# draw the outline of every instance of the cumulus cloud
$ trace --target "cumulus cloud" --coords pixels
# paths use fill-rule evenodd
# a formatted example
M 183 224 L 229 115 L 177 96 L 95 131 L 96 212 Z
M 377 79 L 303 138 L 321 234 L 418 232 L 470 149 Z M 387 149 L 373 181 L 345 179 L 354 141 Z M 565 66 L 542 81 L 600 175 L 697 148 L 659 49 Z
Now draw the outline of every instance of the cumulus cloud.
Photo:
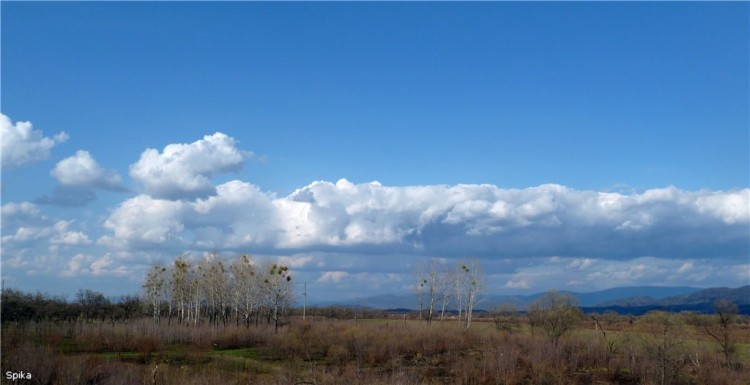
M 216 133 L 189 144 L 170 144 L 161 151 L 148 148 L 130 168 L 130 175 L 144 185 L 145 193 L 124 202 L 114 209 L 104 226 L 111 232 L 99 239 L 99 243 L 125 250 L 136 250 L 157 246 L 201 250 L 261 250 L 283 254 L 326 252 L 419 255 L 455 257 L 460 255 L 524 258 L 557 256 L 578 258 L 567 266 L 569 270 L 587 270 L 600 258 L 627 259 L 647 255 L 674 259 L 713 256 L 739 258 L 748 254 L 748 226 L 750 222 L 750 189 L 730 191 L 686 191 L 670 187 L 629 194 L 576 190 L 560 185 L 551 184 L 523 189 L 505 189 L 492 185 L 445 185 L 388 187 L 377 182 L 356 184 L 344 179 L 334 182 L 316 181 L 282 198 L 265 192 L 252 184 L 236 180 L 214 186 L 211 180 L 212 175 L 237 169 L 248 155 L 239 150 L 234 139 L 222 133 Z M 100 172 L 92 172 L 88 182 L 106 180 Z
M 102 169 L 88 151 L 78 150 L 75 155 L 64 159 L 57 163 L 55 167 L 50 173 L 62 186 L 69 186 L 87 188 L 99 188 L 114 191 L 124 191 L 121 178 L 115 171 Z
M 37 205 L 28 202 L 16 203 L 12 202 L 2 206 L 2 212 L 3 234 L 1 239 L 4 251 L 18 252 L 18 249 L 8 248 L 6 246 L 16 246 L 33 243 L 37 243 L 41 240 L 46 240 L 49 245 L 56 246 L 86 246 L 92 243 L 88 236 L 81 231 L 70 230 L 70 226 L 74 221 L 54 220 L 42 214 Z
M 17 203 L 11 202 L 2 206 L 1 216 L 2 222 L 2 237 L 3 249 L 5 250 L 8 244 L 17 243 L 25 243 L 45 238 L 49 236 L 53 233 L 53 229 L 51 225 L 51 220 L 41 212 L 37 205 L 27 202 Z
M 158 245 L 163 246 L 170 244 L 178 246 L 182 245 L 182 233 L 185 228 L 183 223 L 185 206 L 184 202 L 156 199 L 143 194 L 127 200 L 118 206 L 105 222 L 104 227 L 112 231 L 112 236 L 104 236 L 99 239 L 100 244 L 123 248 L 138 248 L 138 246 L 151 246 Z
M 86 234 L 80 231 L 70 231 L 68 228 L 73 221 L 58 221 L 53 227 L 55 235 L 51 237 L 49 242 L 54 245 L 77 246 L 81 246 L 90 245 L 92 242 Z
M 67 277 L 71 277 L 81 275 L 90 274 L 89 264 L 94 260 L 94 257 L 92 256 L 79 253 L 72 257 L 65 268 L 60 273 L 61 276 Z
M 47 159 L 50 154 L 50 149 L 56 145 L 65 141 L 69 138 L 66 132 L 61 132 L 51 137 L 45 137 L 41 131 L 35 130 L 30 122 L 17 122 L 14 124 L 8 116 L 0 113 L 0 137 L 2 141 L 2 168 L 13 168 Z
M 9 235 L 2 235 L 2 243 L 21 243 L 34 241 L 40 239 L 47 237 L 51 234 L 51 229 L 42 227 L 34 227 L 22 226 L 17 228 L 13 234 Z
M 125 202 L 115 209 L 105 225 L 114 232 L 104 240 L 128 247 L 144 243 L 161 244 L 178 240 L 186 247 L 201 245 L 215 249 L 260 248 L 304 252 L 340 250 L 374 253 L 403 253 L 454 257 L 460 255 L 490 256 L 510 258 L 552 256 L 585 256 L 570 263 L 569 268 L 585 270 L 598 258 L 631 258 L 647 255 L 673 259 L 708 256 L 743 258 L 748 254 L 748 226 L 750 222 L 750 189 L 731 191 L 685 191 L 670 187 L 630 195 L 574 190 L 560 185 L 545 185 L 524 189 L 503 189 L 490 185 L 424 186 L 388 187 L 375 183 L 354 184 L 344 179 L 336 183 L 315 182 L 285 197 L 275 197 L 246 182 L 233 181 L 217 186 L 215 195 L 190 201 L 172 201 L 141 195 Z
M 168 144 L 161 153 L 156 149 L 148 149 L 142 153 L 139 160 L 129 168 L 131 177 L 143 184 L 146 192 L 154 198 L 175 199 L 186 199 L 212 195 L 216 192 L 210 178 L 216 174 L 240 169 L 244 159 L 251 153 L 239 150 L 234 139 L 219 132 L 189 144 Z
M 45 223 L 47 221 L 47 217 L 43 214 L 37 205 L 29 202 L 20 202 L 22 203 L 9 202 L 2 206 L 0 213 L 4 230 L 13 227 L 18 227 L 22 225 Z
M 130 274 L 131 270 L 127 267 L 121 264 L 117 263 L 115 259 L 112 258 L 108 255 L 96 259 L 90 264 L 89 269 L 92 276 L 116 276 L 121 277 Z
M 63 220 L 49 217 L 43 213 L 39 206 L 28 202 L 15 203 L 11 202 L 2 206 L 2 236 L 1 243 L 2 264 L 3 268 L 21 270 L 10 274 L 23 276 L 61 274 L 67 277 L 83 272 L 86 267 L 82 265 L 90 257 L 78 251 L 91 247 L 92 242 L 90 238 L 83 230 L 84 226 L 76 226 L 74 220 Z

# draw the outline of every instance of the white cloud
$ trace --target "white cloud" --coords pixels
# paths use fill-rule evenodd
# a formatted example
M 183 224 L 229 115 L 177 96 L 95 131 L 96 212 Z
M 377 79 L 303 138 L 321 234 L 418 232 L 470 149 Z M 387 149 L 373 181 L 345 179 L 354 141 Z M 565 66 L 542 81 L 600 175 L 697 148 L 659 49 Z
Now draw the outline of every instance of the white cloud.
M 596 262 L 592 259 L 588 258 L 577 258 L 568 264 L 568 268 L 576 269 L 581 270 L 585 270 Z
M 77 151 L 75 155 L 64 159 L 57 163 L 55 167 L 50 173 L 62 186 L 71 186 L 89 188 L 100 188 L 115 191 L 120 191 L 124 190 L 120 176 L 115 171 L 102 169 L 88 151 Z
M 69 231 L 68 228 L 72 221 L 58 221 L 53 227 L 56 233 L 55 235 L 51 237 L 49 242 L 54 245 L 77 246 L 82 246 L 89 245 L 92 243 L 88 236 L 84 233 L 79 231 Z
M 249 154 L 236 148 L 236 141 L 225 134 L 218 132 L 212 135 L 207 135 L 201 140 L 188 144 L 171 144 L 166 146 L 161 153 L 155 149 L 148 149 L 142 153 L 140 159 L 130 167 L 130 175 L 143 184 L 147 193 L 156 198 L 178 199 L 202 197 L 214 194 L 215 190 L 210 178 L 216 174 L 236 170 L 241 166 L 243 161 Z
M 270 196 L 262 192 L 254 185 L 234 180 L 216 187 L 216 195 L 186 203 L 184 214 L 189 216 L 186 225 L 200 229 L 215 229 L 216 231 L 195 234 L 197 240 L 207 243 L 211 243 L 220 248 L 240 248 L 248 246 L 273 246 L 279 230 L 278 225 L 277 213 Z
M 744 189 L 733 194 L 725 195 L 713 194 L 697 197 L 694 204 L 698 208 L 699 212 L 716 217 L 728 224 L 743 223 L 747 223 L 750 216 L 750 210 L 747 209 L 750 207 L 750 189 Z
M 65 269 L 60 272 L 60 275 L 66 277 L 72 277 L 81 275 L 85 275 L 90 273 L 89 265 L 95 259 L 92 256 L 79 253 L 72 257 L 65 268 Z
M 1 211 L 3 223 L 15 218 L 16 217 L 37 218 L 41 218 L 42 216 L 40 209 L 34 204 L 29 202 L 25 202 L 19 203 L 10 202 L 2 206 Z
M 614 287 L 631 286 L 673 286 L 698 285 L 703 287 L 710 286 L 736 286 L 745 284 L 750 276 L 747 269 L 737 272 L 738 266 L 728 261 L 719 264 L 715 258 L 696 259 L 688 261 L 666 258 L 636 257 L 628 260 L 617 260 L 601 259 L 595 260 L 596 269 L 567 269 L 562 267 L 579 264 L 582 258 L 561 258 L 558 265 L 549 264 L 549 258 L 533 258 L 517 260 L 509 265 L 494 265 L 489 261 L 485 261 L 487 273 L 496 272 L 489 281 L 489 292 L 500 292 L 505 289 L 533 289 L 537 291 L 551 289 L 587 292 Z
M 15 232 L 11 235 L 2 235 L 2 243 L 20 243 L 33 241 L 41 239 L 47 237 L 51 232 L 49 228 L 41 227 L 26 227 L 22 226 L 17 228 Z
M 679 268 L 678 268 L 676 272 L 679 274 L 685 273 L 693 269 L 694 267 L 694 265 L 692 261 L 691 261 L 683 263 Z
M 530 286 L 528 282 L 524 280 L 520 280 L 516 281 L 509 280 L 505 285 L 505 288 L 514 289 L 528 289 Z
M 117 262 L 109 256 L 107 255 L 96 259 L 91 263 L 89 267 L 92 276 L 116 276 L 120 277 L 125 276 L 131 273 L 131 269 L 130 269 L 123 265 L 115 263 Z
M 97 258 L 93 256 L 79 253 L 72 257 L 58 275 L 65 277 L 95 276 L 113 276 L 122 277 L 131 273 L 132 270 L 123 265 L 118 263 L 108 255 Z
M 123 202 L 112 213 L 104 225 L 111 233 L 100 238 L 98 243 L 122 250 L 142 249 L 146 247 L 176 247 L 191 250 L 276 250 L 283 254 L 332 251 L 382 254 L 397 253 L 452 257 L 467 255 L 512 258 L 584 256 L 567 267 L 586 271 L 598 258 L 629 259 L 644 255 L 675 259 L 718 256 L 738 259 L 748 254 L 748 225 L 750 221 L 750 189 L 731 191 L 685 191 L 670 187 L 629 194 L 574 190 L 564 186 L 551 184 L 523 189 L 505 189 L 492 185 L 448 185 L 388 187 L 377 182 L 356 184 L 343 179 L 336 182 L 316 181 L 283 198 L 264 192 L 252 184 L 236 180 L 213 186 L 211 175 L 238 169 L 247 154 L 238 150 L 234 139 L 222 133 L 216 133 L 189 144 L 170 144 L 161 151 L 148 149 L 130 169 L 131 176 L 143 183 L 146 193 Z M 93 167 L 85 181 L 101 180 L 100 168 Z M 86 154 L 80 152 L 70 164 L 85 164 Z
M 41 240 L 47 240 L 50 245 L 56 246 L 85 246 L 91 244 L 89 237 L 84 232 L 68 230 L 73 221 L 66 221 L 62 220 L 54 221 L 43 215 L 36 205 L 26 202 L 18 204 L 10 202 L 2 207 L 3 235 L 1 239 L 4 246 L 13 245 L 27 245 L 32 243 L 39 244 Z M 16 254 L 20 249 L 3 249 Z
M 734 266 L 733 265 L 732 270 L 736 278 L 742 282 L 746 282 L 744 283 L 750 282 L 750 264 L 743 264 L 741 265 Z
M 104 223 L 104 227 L 113 232 L 112 236 L 105 236 L 99 239 L 99 243 L 119 248 L 139 248 L 145 246 L 154 246 L 178 243 L 182 243 L 182 232 L 185 227 L 183 223 L 184 219 L 183 214 L 185 203 L 151 198 L 146 195 L 139 195 L 124 202 L 118 206 Z
M 352 184 L 344 179 L 336 183 L 315 182 L 285 197 L 275 197 L 246 182 L 232 181 L 217 186 L 215 195 L 190 201 L 170 201 L 142 195 L 125 202 L 115 209 L 105 226 L 114 232 L 103 240 L 126 247 L 145 243 L 162 244 L 179 239 L 181 246 L 218 250 L 227 249 L 260 248 L 306 252 L 331 250 L 362 251 L 381 254 L 398 252 L 455 257 L 459 255 L 490 256 L 508 258 L 551 256 L 565 257 L 586 256 L 570 263 L 569 268 L 586 270 L 599 258 L 630 259 L 644 255 L 673 259 L 717 256 L 739 258 L 747 255 L 749 217 L 730 210 L 719 201 L 733 202 L 728 206 L 743 212 L 750 212 L 750 204 L 746 198 L 750 190 L 689 192 L 672 188 L 649 190 L 641 194 L 626 195 L 573 190 L 559 185 L 546 185 L 520 190 L 483 185 L 385 187 L 377 183 Z
M 303 268 L 309 264 L 313 261 L 313 255 L 305 255 L 303 256 L 293 256 L 291 257 L 287 256 L 283 256 L 279 258 L 280 263 L 289 267 L 293 269 Z
M 322 283 L 339 283 L 350 274 L 343 271 L 328 271 L 323 273 L 317 281 L 317 282 Z
M 0 137 L 2 141 L 2 149 L 1 156 L 3 168 L 12 168 L 47 159 L 50 154 L 50 149 L 56 145 L 67 140 L 68 136 L 65 132 L 61 132 L 51 138 L 45 137 L 41 131 L 33 130 L 31 122 L 17 122 L 14 124 L 8 116 L 0 113 Z
M 92 262 L 90 266 L 92 274 L 96 276 L 100 275 L 104 275 L 108 272 L 108 268 L 113 264 L 113 260 L 106 256 L 95 260 Z
M 620 271 L 613 274 L 613 278 L 618 281 L 627 282 L 636 282 L 647 273 L 651 274 L 653 273 L 660 272 L 659 269 L 652 265 L 648 265 L 641 263 L 629 265 L 626 270 Z

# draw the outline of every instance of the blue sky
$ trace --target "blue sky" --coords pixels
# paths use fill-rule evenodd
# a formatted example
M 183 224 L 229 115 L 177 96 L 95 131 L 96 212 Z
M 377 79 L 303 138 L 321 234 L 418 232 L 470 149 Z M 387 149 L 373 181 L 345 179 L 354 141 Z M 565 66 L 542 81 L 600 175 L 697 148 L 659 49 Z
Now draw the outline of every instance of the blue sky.
M 203 252 L 289 258 L 300 279 L 314 283 L 321 297 L 407 291 L 415 261 L 436 256 L 449 264 L 462 255 L 482 260 L 492 292 L 540 291 L 552 288 L 583 291 L 632 284 L 712 286 L 746 284 L 750 278 L 750 181 L 750 98 L 749 5 L 745 3 L 163 3 L 44 3 L 2 2 L 3 221 L 2 274 L 8 286 L 59 293 L 90 287 L 112 294 L 137 291 L 141 275 L 151 262 L 167 262 L 180 251 L 199 259 Z

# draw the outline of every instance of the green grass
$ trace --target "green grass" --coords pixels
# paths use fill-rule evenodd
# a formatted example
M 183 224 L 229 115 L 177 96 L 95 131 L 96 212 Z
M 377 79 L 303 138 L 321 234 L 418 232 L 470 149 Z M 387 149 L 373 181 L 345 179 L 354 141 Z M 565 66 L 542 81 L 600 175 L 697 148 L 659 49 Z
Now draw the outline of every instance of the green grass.
M 263 360 L 260 349 L 257 347 L 245 347 L 247 348 L 231 349 L 218 349 L 211 352 L 216 355 L 223 356 L 239 358 L 248 359 L 259 360 Z
M 142 357 L 142 354 L 137 352 L 105 352 L 97 354 L 97 356 L 105 359 L 109 361 L 127 361 L 136 360 Z
M 261 350 L 257 347 L 245 347 L 247 348 L 229 349 L 218 349 L 211 352 L 210 355 L 222 369 L 233 371 L 250 371 L 261 374 L 266 373 L 273 373 L 278 370 L 280 363 L 269 360 L 263 356 Z

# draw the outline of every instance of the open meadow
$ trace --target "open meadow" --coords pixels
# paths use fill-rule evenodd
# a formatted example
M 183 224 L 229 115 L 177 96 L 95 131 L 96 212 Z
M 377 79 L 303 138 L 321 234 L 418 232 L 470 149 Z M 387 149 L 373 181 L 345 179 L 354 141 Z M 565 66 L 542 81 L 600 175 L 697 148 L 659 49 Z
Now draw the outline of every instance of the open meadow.
M 291 316 L 276 332 L 273 323 L 261 322 L 257 325 L 201 323 L 190 325 L 164 320 L 157 324 L 151 319 L 73 321 L 5 322 L 2 329 L 2 384 L 22 383 L 37 384 L 185 385 L 200 384 L 580 384 L 750 384 L 750 326 L 743 317 L 732 325 L 731 336 L 737 341 L 731 367 L 727 365 L 719 345 L 681 314 L 658 313 L 637 318 L 610 314 L 594 320 L 589 314 L 555 342 L 541 327 L 531 328 L 527 317 L 520 314 L 499 317 L 483 313 L 468 330 L 457 320 L 434 321 L 430 325 L 413 317 L 393 314 L 390 318 L 370 319 L 339 319 L 321 316 Z M 9 381 L 7 371 L 30 373 L 32 380 Z

